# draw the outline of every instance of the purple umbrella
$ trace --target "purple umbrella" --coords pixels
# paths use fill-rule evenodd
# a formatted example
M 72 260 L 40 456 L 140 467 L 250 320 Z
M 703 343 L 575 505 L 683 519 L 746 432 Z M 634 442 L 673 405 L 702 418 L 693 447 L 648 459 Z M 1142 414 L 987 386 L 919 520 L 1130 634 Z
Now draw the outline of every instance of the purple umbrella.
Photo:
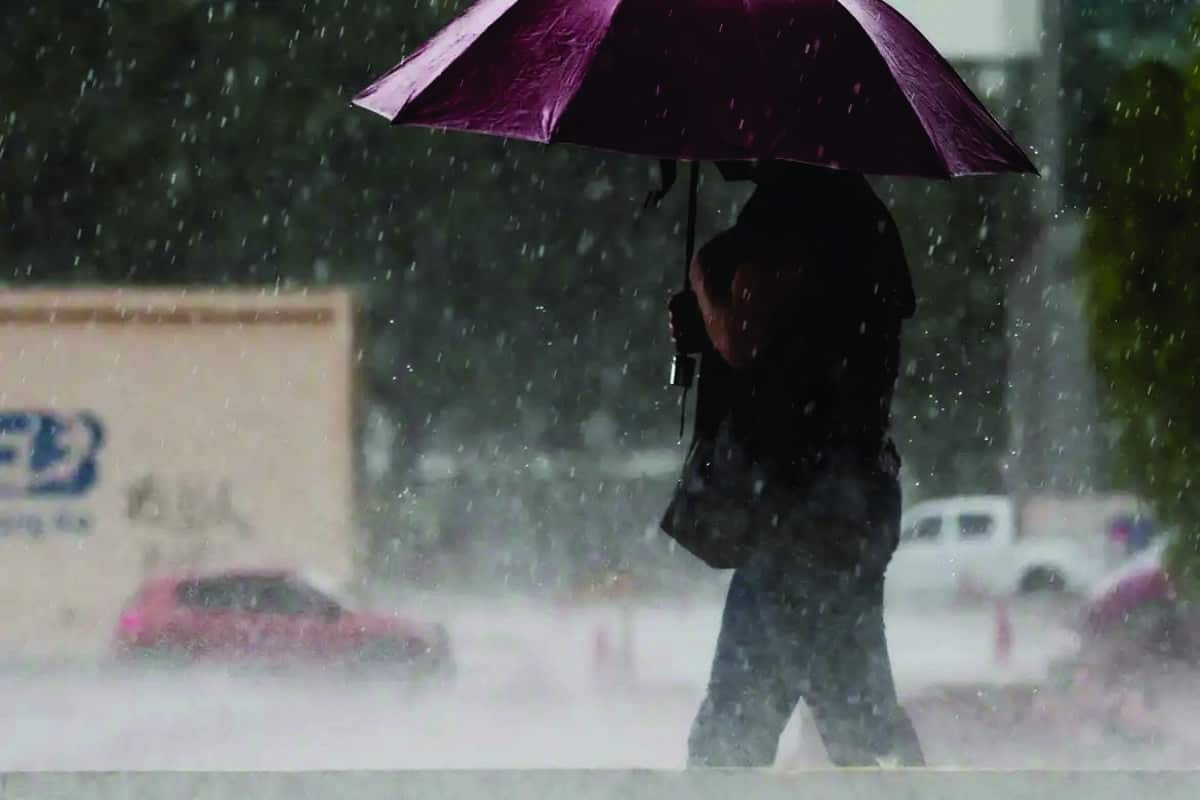
M 665 159 L 712 160 L 786 159 L 874 174 L 938 177 L 1036 171 L 1027 156 L 923 35 L 897 11 L 881 0 L 481 0 L 353 101 L 397 123 L 488 134 L 545 143 L 564 142 Z
M 481 0 L 353 100 L 395 123 L 487 134 L 544 143 L 563 142 L 664 159 L 664 193 L 673 179 L 675 159 L 692 160 L 684 277 L 694 250 L 698 161 L 789 160 L 867 173 L 941 178 L 1037 170 L 1014 139 L 991 115 L 941 55 L 906 18 L 882 0 Z M 690 386 L 695 366 L 689 357 L 677 353 L 671 383 Z

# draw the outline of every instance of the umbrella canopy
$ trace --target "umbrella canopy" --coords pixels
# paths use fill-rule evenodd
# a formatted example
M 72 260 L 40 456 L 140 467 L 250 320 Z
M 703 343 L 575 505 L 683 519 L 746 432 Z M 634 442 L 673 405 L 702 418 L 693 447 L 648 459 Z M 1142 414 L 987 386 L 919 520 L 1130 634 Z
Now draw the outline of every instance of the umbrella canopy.
M 931 44 L 911 23 L 883 0 L 481 0 L 353 101 L 396 123 L 487 134 L 544 143 L 561 142 L 666 159 L 705 160 L 785 159 L 873 174 L 936 177 L 1037 171 L 1026 155 Z

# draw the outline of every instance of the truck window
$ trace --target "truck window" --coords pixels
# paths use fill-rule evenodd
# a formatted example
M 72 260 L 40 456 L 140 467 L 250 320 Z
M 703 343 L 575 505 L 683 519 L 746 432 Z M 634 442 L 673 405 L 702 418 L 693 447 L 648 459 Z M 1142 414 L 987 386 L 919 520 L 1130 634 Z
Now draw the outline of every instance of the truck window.
M 986 514 L 961 514 L 959 518 L 959 525 L 960 537 L 965 540 L 978 540 L 990 538 L 995 531 L 995 522 L 993 516 Z
M 913 523 L 905 527 L 901 534 L 901 541 L 934 541 L 940 537 L 942 526 L 942 517 L 926 517 L 917 520 Z

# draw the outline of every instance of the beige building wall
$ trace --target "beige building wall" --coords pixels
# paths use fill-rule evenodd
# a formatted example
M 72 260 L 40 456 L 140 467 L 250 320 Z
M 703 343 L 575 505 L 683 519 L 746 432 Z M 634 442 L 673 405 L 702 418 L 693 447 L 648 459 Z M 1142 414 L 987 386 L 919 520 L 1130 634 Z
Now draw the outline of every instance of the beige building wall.
M 296 293 L 59 290 L 0 292 L 0 606 L 0 658 L 101 653 L 108 643 L 122 605 L 148 575 L 238 566 L 277 566 L 319 570 L 337 579 L 350 576 L 353 559 L 352 303 L 347 292 Z M 72 492 L 54 491 L 55 482 L 75 485 Z M 86 480 L 92 462 L 95 481 Z

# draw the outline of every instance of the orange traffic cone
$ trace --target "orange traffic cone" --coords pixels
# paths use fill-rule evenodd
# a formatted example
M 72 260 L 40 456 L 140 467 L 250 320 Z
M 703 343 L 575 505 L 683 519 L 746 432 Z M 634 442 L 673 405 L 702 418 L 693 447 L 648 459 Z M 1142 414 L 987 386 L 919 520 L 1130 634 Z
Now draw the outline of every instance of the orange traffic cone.
M 1010 662 L 1013 642 L 1013 633 L 1012 626 L 1008 611 L 1007 602 L 1002 598 L 995 603 L 994 648 L 994 659 L 996 664 L 1005 665 Z

